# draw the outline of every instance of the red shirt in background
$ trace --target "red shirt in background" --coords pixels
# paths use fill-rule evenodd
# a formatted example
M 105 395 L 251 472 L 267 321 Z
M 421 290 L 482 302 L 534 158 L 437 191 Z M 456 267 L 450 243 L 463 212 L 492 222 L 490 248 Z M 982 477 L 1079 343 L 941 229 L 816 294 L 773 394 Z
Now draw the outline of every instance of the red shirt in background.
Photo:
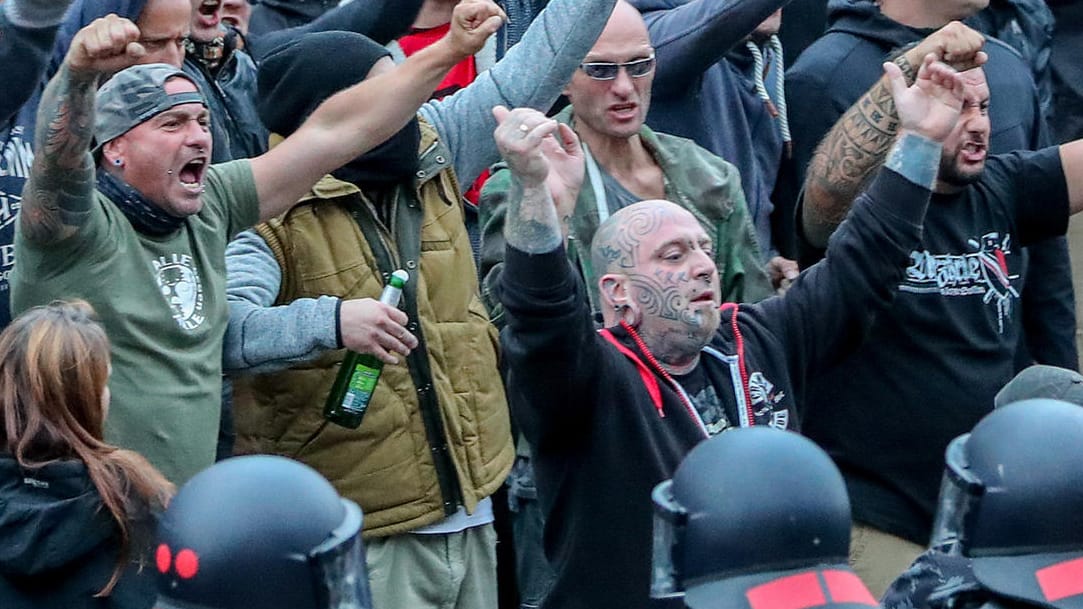
M 463 60 L 452 68 L 431 97 L 431 99 L 441 99 L 465 87 L 475 80 L 478 75 L 475 58 L 471 56 Z M 404 53 L 408 57 L 441 39 L 450 29 L 450 23 L 427 29 L 411 29 L 409 33 L 397 40 Z
M 456 64 L 438 86 L 430 99 L 441 99 L 467 86 L 476 79 L 478 72 L 475 58 L 471 56 Z M 450 23 L 436 27 L 425 29 L 413 29 L 406 35 L 398 39 L 398 43 L 407 57 L 436 42 L 450 31 Z M 477 206 L 481 188 L 489 175 L 489 171 L 485 170 L 463 196 Z

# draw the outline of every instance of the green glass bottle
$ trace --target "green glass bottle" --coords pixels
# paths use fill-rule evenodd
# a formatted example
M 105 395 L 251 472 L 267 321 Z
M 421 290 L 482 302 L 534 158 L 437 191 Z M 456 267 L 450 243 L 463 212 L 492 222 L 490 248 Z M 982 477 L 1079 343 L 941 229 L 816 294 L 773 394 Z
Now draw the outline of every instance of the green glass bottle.
M 352 429 L 357 429 L 360 425 L 382 371 L 383 362 L 373 355 L 347 351 L 325 404 L 324 415 L 328 421 Z M 380 296 L 380 302 L 397 307 L 404 286 L 409 276 L 405 270 L 395 270 Z

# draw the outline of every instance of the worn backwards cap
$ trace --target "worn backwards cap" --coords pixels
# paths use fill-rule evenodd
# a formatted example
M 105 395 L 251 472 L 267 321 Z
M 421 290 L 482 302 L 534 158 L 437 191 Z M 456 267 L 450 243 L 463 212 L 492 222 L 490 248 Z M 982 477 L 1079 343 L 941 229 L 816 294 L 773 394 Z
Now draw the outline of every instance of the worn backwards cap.
M 106 143 L 118 137 L 154 116 L 177 105 L 192 103 L 208 104 L 196 84 L 196 91 L 170 94 L 166 93 L 164 85 L 167 80 L 174 77 L 182 77 L 194 83 L 191 78 L 178 68 L 167 64 L 156 63 L 131 66 L 114 75 L 97 91 L 94 135 L 96 152 Z
M 997 408 L 1019 401 L 1038 398 L 1046 398 L 1060 400 L 1083 407 L 1083 375 L 1069 369 L 1045 365 L 1033 365 L 1020 372 L 997 393 L 994 399 L 994 404 Z

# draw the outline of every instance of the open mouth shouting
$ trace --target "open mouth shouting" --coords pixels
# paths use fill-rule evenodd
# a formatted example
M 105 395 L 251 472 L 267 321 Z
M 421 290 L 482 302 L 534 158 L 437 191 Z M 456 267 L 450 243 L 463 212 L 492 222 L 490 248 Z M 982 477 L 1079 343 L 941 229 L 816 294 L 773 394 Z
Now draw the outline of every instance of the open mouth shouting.
M 178 180 L 183 188 L 188 191 L 196 193 L 203 193 L 203 181 L 208 164 L 208 159 L 205 157 L 198 157 L 186 163 L 185 163 L 177 173 Z
M 984 143 L 975 141 L 970 141 L 963 144 L 961 148 L 961 153 L 963 160 L 969 163 L 976 163 L 984 161 L 987 153 L 987 148 Z
M 221 4 L 219 0 L 203 0 L 197 10 L 195 16 L 201 26 L 207 28 L 215 28 L 219 25 L 220 17 L 219 11 Z

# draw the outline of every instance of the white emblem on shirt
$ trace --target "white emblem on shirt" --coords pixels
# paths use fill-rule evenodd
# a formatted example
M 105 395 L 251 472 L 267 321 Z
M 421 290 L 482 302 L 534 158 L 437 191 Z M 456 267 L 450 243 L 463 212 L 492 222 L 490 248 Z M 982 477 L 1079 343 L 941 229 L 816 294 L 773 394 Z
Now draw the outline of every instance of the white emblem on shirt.
M 926 251 L 915 251 L 910 254 L 911 264 L 906 271 L 906 277 L 899 290 L 914 293 L 937 293 L 949 297 L 981 295 L 983 303 L 993 305 L 997 311 L 999 332 L 1003 334 L 1005 318 L 1010 314 L 1013 301 L 1019 299 L 1019 294 L 1011 282 L 1020 276 L 1009 272 L 1007 256 L 1012 253 L 1010 235 L 1001 236 L 1000 232 L 989 232 L 976 239 L 968 239 L 968 245 L 975 251 L 963 255 L 933 254 Z
M 785 396 L 784 392 L 775 392 L 775 385 L 768 380 L 762 372 L 757 371 L 750 375 L 748 383 L 749 391 L 756 418 L 771 412 L 771 420 L 768 425 L 775 428 L 785 429 L 788 423 L 789 412 L 786 408 L 776 409 Z
M 200 278 L 190 256 L 186 254 L 173 254 L 168 256 L 162 256 L 153 262 L 156 273 L 156 279 L 160 290 L 171 310 L 174 319 L 183 330 L 192 330 L 200 326 L 205 319 L 204 308 L 204 297 Z

